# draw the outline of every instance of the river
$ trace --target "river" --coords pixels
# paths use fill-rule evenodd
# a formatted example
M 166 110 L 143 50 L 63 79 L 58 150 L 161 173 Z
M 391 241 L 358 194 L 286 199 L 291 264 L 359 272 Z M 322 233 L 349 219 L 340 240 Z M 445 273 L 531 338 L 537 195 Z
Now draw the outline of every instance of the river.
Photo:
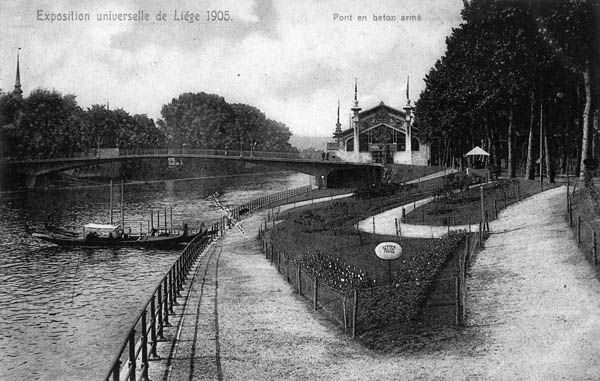
M 74 230 L 89 222 L 109 222 L 109 185 L 49 190 L 30 193 L 5 194 L 0 196 L 0 363 L 0 380 L 79 380 L 102 379 L 139 310 L 178 255 L 179 251 L 140 249 L 94 249 L 62 248 L 34 240 L 25 231 L 26 223 L 35 230 L 42 230 L 46 221 Z M 129 184 L 123 186 L 125 220 L 149 220 L 151 212 L 160 211 L 161 225 L 164 226 L 164 211 L 172 209 L 174 229 L 186 222 L 192 228 L 223 215 L 206 200 L 206 196 L 216 191 L 220 193 L 219 198 L 224 205 L 237 205 L 266 194 L 309 184 L 307 175 L 287 173 L 274 173 L 267 175 L 241 175 L 218 179 L 195 179 Z M 120 219 L 120 184 L 114 188 L 115 220 Z

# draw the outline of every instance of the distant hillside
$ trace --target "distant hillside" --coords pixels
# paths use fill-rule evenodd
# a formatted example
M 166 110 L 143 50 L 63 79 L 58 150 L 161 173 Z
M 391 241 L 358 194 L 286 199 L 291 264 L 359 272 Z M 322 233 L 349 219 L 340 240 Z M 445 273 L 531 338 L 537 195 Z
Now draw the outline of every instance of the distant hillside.
M 332 143 L 333 139 L 329 137 L 309 136 L 304 136 L 292 135 L 289 139 L 289 143 L 300 151 L 307 149 L 312 148 L 316 150 L 325 150 L 327 141 Z

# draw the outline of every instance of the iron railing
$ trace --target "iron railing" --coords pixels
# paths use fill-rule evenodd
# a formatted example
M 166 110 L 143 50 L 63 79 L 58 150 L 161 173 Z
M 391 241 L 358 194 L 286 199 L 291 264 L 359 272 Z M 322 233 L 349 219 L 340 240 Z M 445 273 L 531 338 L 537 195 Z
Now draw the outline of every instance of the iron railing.
M 173 307 L 176 303 L 189 272 L 200 255 L 204 251 L 211 239 L 220 232 L 222 234 L 230 219 L 236 219 L 252 211 L 282 200 L 308 193 L 312 187 L 307 186 L 287 190 L 264 196 L 230 210 L 228 216 L 224 216 L 212 223 L 210 230 L 212 236 L 198 236 L 186 246 L 177 260 L 155 288 L 150 298 L 144 305 L 140 313 L 135 320 L 117 354 L 105 379 L 116 381 L 123 379 L 132 381 L 136 381 L 138 358 L 141 363 L 140 372 L 141 379 L 148 379 L 149 358 L 158 358 L 156 350 L 157 342 L 164 341 L 163 328 L 170 325 L 169 316 L 174 314 Z M 128 367 L 126 371 L 122 366 L 125 361 Z
M 264 151 L 225 149 L 178 148 L 177 148 L 144 148 L 140 149 L 119 149 L 116 155 L 111 152 L 104 153 L 102 150 L 92 149 L 82 152 L 72 152 L 65 154 L 56 154 L 48 156 L 28 156 L 17 158 L 0 158 L 0 161 L 5 162 L 35 161 L 46 160 L 81 159 L 105 159 L 117 157 L 130 157 L 145 156 L 168 157 L 177 157 L 190 155 L 207 156 L 207 157 L 214 156 L 246 157 L 261 158 L 288 159 L 307 160 L 302 158 L 299 152 L 280 152 Z
M 177 304 L 177 298 L 181 296 L 181 292 L 187 276 L 196 260 L 205 249 L 211 240 L 210 236 L 205 235 L 197 237 L 189 243 L 167 273 L 159 283 L 135 320 L 117 354 L 105 379 L 116 381 L 123 379 L 132 381 L 136 381 L 137 362 L 141 360 L 141 378 L 146 380 L 148 376 L 149 358 L 158 358 L 156 350 L 158 341 L 165 340 L 163 333 L 164 326 L 169 326 L 169 315 L 174 314 L 173 306 Z M 129 365 L 126 372 L 122 367 L 124 360 Z

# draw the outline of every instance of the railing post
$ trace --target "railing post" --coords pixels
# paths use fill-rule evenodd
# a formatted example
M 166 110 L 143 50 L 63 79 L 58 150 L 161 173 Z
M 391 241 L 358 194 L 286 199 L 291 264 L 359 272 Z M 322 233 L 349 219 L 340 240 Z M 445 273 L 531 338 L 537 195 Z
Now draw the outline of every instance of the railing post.
M 174 314 L 173 306 L 177 305 L 177 297 L 176 292 L 177 294 L 176 286 L 176 282 L 174 276 L 174 270 L 173 267 L 169 273 L 170 283 L 170 289 L 171 295 L 170 302 L 170 306 L 169 313 Z
M 164 284 L 164 305 L 163 309 L 164 315 L 163 314 L 164 320 L 164 326 L 170 326 L 170 323 L 168 318 L 169 316 L 169 298 L 168 281 L 168 277 L 169 276 L 165 277 L 163 282 Z
M 136 381 L 136 369 L 135 346 L 135 331 L 133 328 L 130 332 L 129 337 L 129 380 L 132 381 Z
M 181 296 L 181 291 L 183 291 L 183 272 L 182 261 L 178 259 L 177 264 L 177 292 L 178 296 Z
M 142 363 L 141 370 L 142 368 L 141 378 L 139 378 L 143 381 L 148 381 L 148 369 L 149 363 L 148 365 L 147 336 L 147 311 L 146 309 L 142 312 L 141 323 L 141 329 L 142 327 L 141 336 L 141 345 Z
M 121 364 L 122 364 L 120 360 L 117 360 L 114 365 L 112 371 L 112 380 L 115 381 L 120 381 L 120 372 Z
M 163 341 L 166 340 L 163 334 L 163 314 L 162 316 L 163 311 L 162 286 L 162 281 L 160 285 L 159 283 L 157 298 L 158 304 L 158 309 L 157 313 L 158 319 L 158 338 Z
M 157 341 L 156 318 L 156 313 L 155 296 L 157 295 L 153 295 L 151 299 L 150 319 L 151 327 L 151 349 L 150 353 L 151 357 L 155 359 L 158 358 L 157 351 L 156 353 Z

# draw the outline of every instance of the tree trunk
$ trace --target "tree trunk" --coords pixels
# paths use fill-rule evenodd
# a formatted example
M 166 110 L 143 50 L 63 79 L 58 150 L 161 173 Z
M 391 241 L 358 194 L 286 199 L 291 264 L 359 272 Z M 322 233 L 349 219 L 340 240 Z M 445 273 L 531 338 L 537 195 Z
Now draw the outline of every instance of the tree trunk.
M 526 169 L 525 178 L 530 180 L 534 180 L 535 176 L 535 161 L 533 157 L 533 143 L 534 131 L 535 113 L 534 104 L 535 106 L 534 97 L 534 93 L 532 90 L 531 95 L 530 120 L 530 126 L 528 139 L 527 156 Z
M 507 138 L 508 150 L 508 177 L 512 178 L 516 177 L 515 171 L 515 167 L 514 146 L 514 118 L 515 104 L 514 106 L 515 100 L 514 95 L 511 95 L 511 103 L 509 117 L 508 134 Z
M 591 183 L 592 172 L 586 168 L 585 163 L 589 158 L 589 160 L 593 159 L 592 143 L 593 139 L 592 122 L 592 115 L 593 117 L 592 109 L 593 103 L 591 70 L 588 64 L 583 74 L 584 79 L 585 95 L 586 99 L 583 114 L 583 118 L 581 152 L 581 160 L 580 167 L 581 165 L 580 179 L 586 187 L 590 187 Z

